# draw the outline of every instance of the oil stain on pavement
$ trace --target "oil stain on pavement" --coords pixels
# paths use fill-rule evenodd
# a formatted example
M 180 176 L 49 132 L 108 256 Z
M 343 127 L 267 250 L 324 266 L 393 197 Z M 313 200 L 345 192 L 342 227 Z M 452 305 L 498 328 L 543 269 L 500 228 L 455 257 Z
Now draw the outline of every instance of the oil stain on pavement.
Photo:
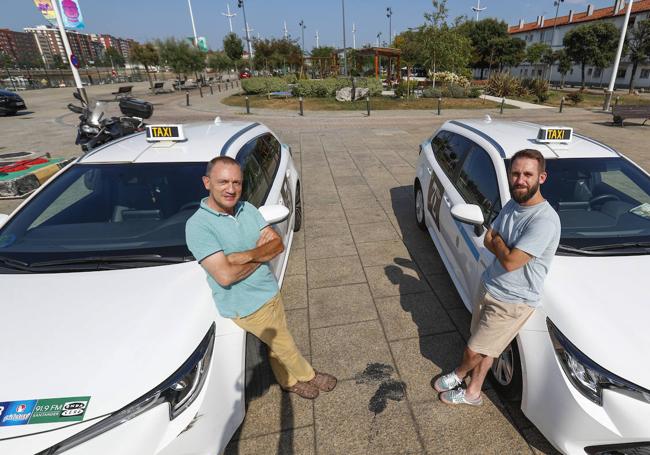
M 389 400 L 400 402 L 406 397 L 406 383 L 390 378 L 395 369 L 389 365 L 378 363 L 372 363 L 367 365 L 365 370 L 354 377 L 357 384 L 379 384 L 378 389 L 371 398 L 368 405 L 369 411 L 376 415 L 382 413 L 386 408 Z

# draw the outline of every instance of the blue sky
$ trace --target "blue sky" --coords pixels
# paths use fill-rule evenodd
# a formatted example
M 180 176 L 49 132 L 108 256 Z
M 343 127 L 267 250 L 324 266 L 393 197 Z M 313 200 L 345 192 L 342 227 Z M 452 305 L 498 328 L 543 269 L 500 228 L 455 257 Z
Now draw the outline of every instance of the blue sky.
M 92 33 L 107 33 L 140 41 L 171 36 L 179 37 L 192 36 L 192 30 L 187 0 L 79 0 L 86 23 L 86 31 Z M 303 18 L 305 25 L 305 48 L 310 49 L 316 45 L 315 33 L 318 29 L 320 45 L 342 46 L 341 0 L 246 0 L 247 19 L 255 37 L 259 34 L 263 37 L 281 37 L 284 20 L 292 37 L 300 38 L 299 22 Z M 376 34 L 381 31 L 383 41 L 388 35 L 388 20 L 386 16 L 386 7 L 391 6 L 393 10 L 392 23 L 393 33 L 423 24 L 423 13 L 432 9 L 430 0 L 345 0 L 347 45 L 352 46 L 352 23 L 356 26 L 356 41 L 358 48 L 365 43 L 376 43 Z M 537 15 L 555 16 L 554 0 L 481 0 L 481 7 L 488 8 L 481 13 L 481 17 L 496 17 L 514 25 L 522 17 L 528 22 L 534 21 Z M 198 34 L 206 37 L 211 48 L 220 48 L 224 34 L 229 31 L 228 20 L 220 14 L 226 11 L 227 0 L 191 0 Z M 5 5 L 0 21 L 0 28 L 19 30 L 26 27 L 45 23 L 31 0 L 9 0 L 11 7 Z M 571 9 L 582 12 L 590 2 L 597 8 L 614 5 L 614 0 L 565 0 L 560 7 L 560 15 L 565 14 Z M 471 8 L 478 0 L 447 0 L 451 18 L 465 14 L 474 17 Z M 239 14 L 233 18 L 233 31 L 243 36 L 244 22 L 236 0 L 229 0 L 231 11 Z

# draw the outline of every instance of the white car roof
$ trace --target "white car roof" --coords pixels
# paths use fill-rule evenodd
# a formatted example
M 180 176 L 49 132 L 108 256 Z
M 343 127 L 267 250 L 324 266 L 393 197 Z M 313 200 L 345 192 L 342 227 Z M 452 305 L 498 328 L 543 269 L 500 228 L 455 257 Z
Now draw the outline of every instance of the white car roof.
M 519 121 L 486 120 L 474 119 L 452 120 L 445 123 L 442 129 L 462 134 L 468 137 L 475 135 L 492 145 L 502 158 L 509 158 L 518 151 L 524 149 L 532 149 L 540 151 L 546 159 L 559 158 L 592 158 L 617 157 L 621 155 L 610 147 L 593 139 L 574 133 L 571 142 L 567 144 L 550 144 L 540 143 L 536 140 L 539 129 L 544 126 L 561 126 L 557 124 L 551 125 L 543 125 Z
M 106 163 L 129 162 L 145 163 L 164 162 L 206 162 L 220 155 L 235 157 L 240 147 L 254 137 L 269 131 L 267 127 L 258 123 L 232 121 L 234 122 L 218 122 L 200 123 L 183 125 L 183 129 L 186 140 L 182 142 L 175 142 L 170 146 L 146 141 L 145 132 L 135 134 L 109 143 L 92 151 L 80 158 L 79 163 Z

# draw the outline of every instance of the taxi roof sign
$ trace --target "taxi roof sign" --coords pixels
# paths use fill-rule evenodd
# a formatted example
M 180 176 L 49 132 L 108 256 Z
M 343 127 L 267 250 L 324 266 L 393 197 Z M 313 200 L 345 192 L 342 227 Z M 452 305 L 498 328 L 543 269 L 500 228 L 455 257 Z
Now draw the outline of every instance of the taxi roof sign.
M 541 127 L 538 132 L 537 141 L 541 143 L 569 143 L 572 139 L 573 132 L 573 128 L 565 127 Z
M 154 142 L 169 141 L 173 142 L 184 141 L 186 140 L 182 125 L 146 125 L 146 140 L 149 142 Z

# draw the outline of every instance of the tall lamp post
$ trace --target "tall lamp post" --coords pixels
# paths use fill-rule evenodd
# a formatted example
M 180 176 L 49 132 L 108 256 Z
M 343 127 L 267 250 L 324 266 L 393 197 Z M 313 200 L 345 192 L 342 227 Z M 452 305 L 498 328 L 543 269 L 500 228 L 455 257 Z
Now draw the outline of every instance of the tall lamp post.
M 252 62 L 252 50 L 249 32 L 249 28 L 246 17 L 244 0 L 238 0 L 238 7 L 242 9 L 243 16 L 245 24 L 246 37 L 247 45 L 249 56 L 249 61 Z
M 220 13 L 224 16 L 228 18 L 229 23 L 230 33 L 233 33 L 232 20 L 232 18 L 236 16 L 238 14 L 234 13 L 231 13 L 229 6 L 229 3 L 227 3 L 227 13 Z
M 377 47 L 381 47 L 381 44 L 380 39 L 382 34 L 381 30 L 379 33 L 378 31 L 377 38 Z
M 556 11 L 554 23 L 552 32 L 551 41 L 551 51 L 555 46 L 555 39 L 559 9 L 560 5 L 565 1 L 563 0 L 554 0 L 554 6 L 556 6 Z M 552 69 L 552 65 L 550 65 L 549 69 L 548 80 L 550 84 Z
M 304 20 L 301 19 L 300 23 L 299 21 L 299 25 L 301 29 L 302 47 L 303 56 L 305 53 L 306 55 L 304 36 L 304 30 L 306 29 L 306 25 L 304 24 Z
M 343 76 L 347 76 L 348 73 L 347 68 L 347 59 L 346 40 L 346 36 L 345 13 L 345 2 L 346 1 L 342 0 L 342 21 L 343 29 L 342 27 L 343 33 Z M 354 39 L 354 25 L 353 27 L 353 41 Z
M 389 48 L 392 44 L 392 13 L 393 15 L 392 9 L 391 7 L 387 7 L 386 10 L 386 16 L 389 20 Z
M 613 93 L 623 48 L 630 15 L 633 3 L 634 0 L 628 0 L 628 2 L 625 17 L 620 36 L 619 43 L 615 60 L 613 70 L 607 92 L 604 103 L 603 110 L 608 111 L 610 107 L 610 104 Z
M 191 1 L 192 0 L 188 0 L 188 3 L 191 20 L 193 32 L 194 40 L 194 46 L 198 48 L 198 40 L 195 25 L 192 8 Z

